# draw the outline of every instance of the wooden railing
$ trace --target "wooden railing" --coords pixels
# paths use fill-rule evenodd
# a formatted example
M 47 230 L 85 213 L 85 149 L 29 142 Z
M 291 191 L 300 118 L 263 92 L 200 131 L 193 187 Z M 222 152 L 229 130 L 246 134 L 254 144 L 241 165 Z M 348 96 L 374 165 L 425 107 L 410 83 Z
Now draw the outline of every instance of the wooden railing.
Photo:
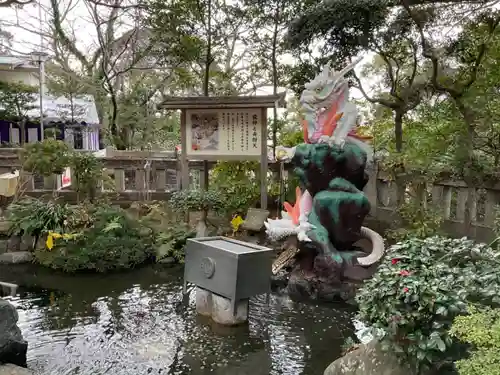
M 372 173 L 370 181 L 364 190 L 372 206 L 370 217 L 384 226 L 393 225 L 398 219 L 397 205 L 402 199 L 411 200 L 418 204 L 431 205 L 444 216 L 443 230 L 453 236 L 471 236 L 480 241 L 491 241 L 494 237 L 493 229 L 496 213 L 496 207 L 500 202 L 500 183 L 486 186 L 475 186 L 474 200 L 470 206 L 471 223 L 468 227 L 464 221 L 468 191 L 467 185 L 462 181 L 441 180 L 430 186 L 420 186 L 416 189 L 410 184 L 403 186 L 391 180 L 386 172 L 378 171 Z M 126 202 L 144 200 L 167 200 L 172 192 L 180 188 L 180 166 L 173 152 L 145 152 L 129 151 L 111 152 L 101 153 L 99 156 L 114 188 L 107 190 L 107 185 L 101 187 L 115 202 Z M 61 186 L 61 176 L 42 177 L 23 172 L 20 184 L 24 193 L 34 196 L 48 195 Z M 0 148 L 0 173 L 4 173 L 20 167 L 17 149 Z M 58 194 L 69 201 L 77 201 L 77 193 L 70 188 L 58 190 Z M 203 167 L 203 162 L 191 161 L 189 166 L 194 181 Z M 278 170 L 278 165 L 270 163 L 269 170 Z
M 100 189 L 116 202 L 143 200 L 166 200 L 172 192 L 180 188 L 179 165 L 174 153 L 123 152 L 99 157 L 112 184 L 101 184 Z M 61 189 L 61 175 L 46 177 L 34 175 L 21 170 L 20 189 L 22 193 L 33 196 L 40 196 L 52 193 L 56 190 L 60 196 L 69 201 L 77 201 L 77 193 L 70 188 Z M 16 149 L 0 149 L 0 173 L 5 173 L 22 167 Z M 189 166 L 194 175 L 203 167 L 203 162 L 192 161 Z
M 437 210 L 444 218 L 443 230 L 450 235 L 457 237 L 464 236 L 469 236 L 479 241 L 487 242 L 493 240 L 495 236 L 493 231 L 497 206 L 500 202 L 500 183 L 474 187 L 474 198 L 469 207 L 470 223 L 466 223 L 466 208 L 469 192 L 465 182 L 446 180 L 438 181 L 431 185 L 423 184 L 418 185 L 409 183 L 402 186 L 400 182 L 391 181 L 387 173 L 379 171 L 370 181 L 365 189 L 365 193 L 369 199 L 372 207 L 370 216 L 380 222 L 387 225 L 394 225 L 398 218 L 397 205 L 404 199 L 422 205 L 427 205 Z

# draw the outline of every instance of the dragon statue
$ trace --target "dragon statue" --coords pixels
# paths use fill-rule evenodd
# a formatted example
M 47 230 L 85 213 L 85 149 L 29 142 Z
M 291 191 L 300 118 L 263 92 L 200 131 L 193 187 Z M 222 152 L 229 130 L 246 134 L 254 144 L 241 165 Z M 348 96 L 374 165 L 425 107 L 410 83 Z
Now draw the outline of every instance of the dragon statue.
M 300 182 L 296 190 L 296 200 L 294 206 L 286 202 L 280 219 L 268 219 L 265 224 L 268 237 L 273 240 L 287 239 L 286 249 L 273 264 L 274 282 L 286 287 L 289 293 L 317 299 L 351 298 L 356 284 L 373 275 L 377 263 L 384 254 L 384 243 L 381 235 L 361 225 L 370 210 L 370 203 L 362 191 L 369 179 L 367 169 L 373 164 L 373 150 L 368 143 L 369 138 L 358 134 L 356 105 L 348 101 L 349 85 L 345 75 L 355 67 L 359 60 L 338 72 L 327 66 L 319 75 L 306 85 L 300 99 L 304 114 L 303 123 L 304 142 L 292 148 L 278 147 L 276 151 L 276 159 L 285 163 L 290 163 Z

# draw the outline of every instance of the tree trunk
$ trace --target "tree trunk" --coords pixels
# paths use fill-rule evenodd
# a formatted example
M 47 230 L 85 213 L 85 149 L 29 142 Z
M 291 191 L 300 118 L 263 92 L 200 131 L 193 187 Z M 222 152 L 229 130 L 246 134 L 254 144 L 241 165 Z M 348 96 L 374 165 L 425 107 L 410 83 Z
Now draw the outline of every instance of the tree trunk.
M 403 113 L 399 111 L 396 111 L 395 114 L 394 124 L 395 138 L 396 151 L 400 153 L 402 152 L 403 144 L 403 132 L 402 128 L 403 124 Z
M 453 98 L 458 108 L 462 115 L 467 126 L 467 135 L 465 147 L 467 148 L 467 161 L 463 169 L 463 177 L 464 181 L 467 185 L 467 199 L 465 204 L 463 228 L 464 234 L 468 237 L 474 236 L 472 223 L 475 219 L 474 208 L 476 197 L 476 183 L 474 177 L 474 149 L 475 129 L 476 117 L 474 111 L 467 107 L 460 96 Z
M 212 62 L 212 55 L 211 51 L 212 45 L 211 20 L 212 10 L 212 0 L 208 0 L 207 8 L 207 13 L 208 17 L 207 22 L 207 48 L 205 66 L 204 82 L 203 87 L 204 96 L 209 96 L 210 67 Z M 204 189 L 208 191 L 209 183 L 209 165 L 207 160 L 204 160 L 203 163 L 204 185 Z
M 276 95 L 278 87 L 278 79 L 277 58 L 278 36 L 278 30 L 280 15 L 280 6 L 281 5 L 277 4 L 274 20 L 274 26 L 272 44 L 272 53 L 271 57 L 272 61 L 272 68 L 273 90 L 273 94 Z M 276 158 L 275 152 L 277 144 L 277 138 L 278 124 L 277 120 L 278 115 L 276 105 L 273 109 L 272 135 L 272 147 L 273 157 Z

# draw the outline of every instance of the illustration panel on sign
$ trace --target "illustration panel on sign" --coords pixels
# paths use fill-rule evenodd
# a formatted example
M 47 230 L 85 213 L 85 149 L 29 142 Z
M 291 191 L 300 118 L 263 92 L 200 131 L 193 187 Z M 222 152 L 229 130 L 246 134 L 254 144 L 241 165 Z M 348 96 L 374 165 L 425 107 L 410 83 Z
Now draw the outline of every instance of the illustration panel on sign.
M 218 113 L 193 113 L 191 116 L 191 136 L 192 150 L 196 150 L 200 151 L 207 150 L 219 150 L 219 128 Z

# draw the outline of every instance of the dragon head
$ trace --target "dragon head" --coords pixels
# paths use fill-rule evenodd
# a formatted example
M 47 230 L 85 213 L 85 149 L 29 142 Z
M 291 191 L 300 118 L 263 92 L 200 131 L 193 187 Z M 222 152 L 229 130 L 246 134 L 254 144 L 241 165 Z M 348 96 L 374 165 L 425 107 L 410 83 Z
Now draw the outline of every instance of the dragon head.
M 318 75 L 304 86 L 305 88 L 300 97 L 300 102 L 306 111 L 317 111 L 324 108 L 328 109 L 337 98 L 348 89 L 348 82 L 345 78 L 345 75 L 355 67 L 361 59 L 358 59 L 348 65 L 340 71 L 336 71 L 327 64 Z

